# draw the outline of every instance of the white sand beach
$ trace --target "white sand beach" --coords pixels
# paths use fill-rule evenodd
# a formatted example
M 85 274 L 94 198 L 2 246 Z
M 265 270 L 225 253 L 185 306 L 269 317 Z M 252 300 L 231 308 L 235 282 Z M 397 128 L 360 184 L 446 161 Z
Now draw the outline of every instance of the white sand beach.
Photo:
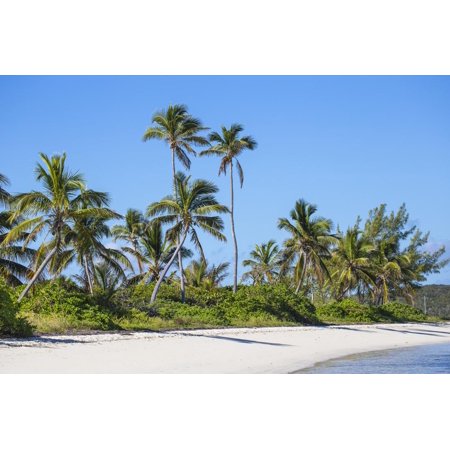
M 450 341 L 450 323 L 440 324 L 400 324 L 348 325 L 325 327 L 302 327 L 174 331 L 155 333 L 150 332 L 62 336 L 48 336 L 29 339 L 0 339 L 0 373 L 215 373 L 290 373 L 330 359 L 370 351 Z

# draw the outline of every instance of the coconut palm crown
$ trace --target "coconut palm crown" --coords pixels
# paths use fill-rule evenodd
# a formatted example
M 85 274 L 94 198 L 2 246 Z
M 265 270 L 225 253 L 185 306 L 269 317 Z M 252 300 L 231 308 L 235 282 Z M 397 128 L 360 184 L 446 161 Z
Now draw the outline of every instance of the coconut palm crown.
M 325 261 L 331 255 L 329 246 L 336 241 L 336 236 L 331 234 L 332 224 L 331 220 L 320 217 L 312 217 L 318 211 L 316 206 L 301 199 L 296 202 L 294 209 L 290 213 L 291 222 L 288 218 L 280 218 L 278 222 L 278 228 L 286 231 L 290 233 L 291 237 L 284 242 L 284 246 L 282 258 L 285 266 L 295 263 L 294 271 L 296 284 L 296 293 L 299 292 L 305 280 L 305 276 L 308 270 L 313 273 L 320 283 L 324 282 L 324 277 L 330 277 Z
M 250 253 L 250 259 L 243 260 L 243 266 L 251 269 L 243 275 L 243 280 L 251 279 L 254 284 L 272 283 L 276 280 L 279 274 L 280 260 L 280 254 L 278 246 L 274 240 L 270 240 L 266 243 L 263 243 L 259 245 L 255 245 L 255 247 Z

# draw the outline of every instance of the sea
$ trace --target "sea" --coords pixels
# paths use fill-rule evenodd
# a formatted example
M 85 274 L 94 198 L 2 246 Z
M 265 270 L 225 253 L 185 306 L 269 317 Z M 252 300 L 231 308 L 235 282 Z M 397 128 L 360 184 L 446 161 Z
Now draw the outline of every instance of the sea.
M 310 368 L 300 370 L 294 373 L 301 374 L 450 374 L 450 343 L 439 344 L 425 345 L 381 351 L 374 351 L 335 359 L 320 363 Z

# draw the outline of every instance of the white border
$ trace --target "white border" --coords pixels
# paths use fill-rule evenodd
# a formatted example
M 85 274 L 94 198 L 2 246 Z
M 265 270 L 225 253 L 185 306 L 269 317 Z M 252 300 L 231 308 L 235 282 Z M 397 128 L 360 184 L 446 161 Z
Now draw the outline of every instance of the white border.
M 448 376 L 434 376 L 431 383 L 430 377 L 422 376 L 368 375 L 364 376 L 254 375 L 181 376 L 177 375 L 117 375 L 101 376 L 11 375 L 1 377 L 0 393 L 2 401 L 0 415 L 2 448 L 54 450 L 159 448 L 170 449 L 278 449 L 297 448 L 322 449 L 331 448 L 351 450 L 391 448 L 406 449 L 443 448 L 448 419 L 444 409 L 439 413 L 439 406 L 449 402 Z
M 177 0 L 159 1 L 137 0 L 120 1 L 110 0 L 23 0 L 2 2 L 0 21 L 0 73 L 9 74 L 288 74 L 450 74 L 448 51 L 450 36 L 448 1 L 443 0 L 317 0 L 313 1 L 297 0 L 260 1 L 240 0 Z
M 448 11 L 448 1 L 386 0 L 246 1 L 176 0 L 166 1 L 23 0 L 2 2 L 0 20 L 0 74 L 450 74 Z M 440 448 L 444 445 L 449 395 L 448 376 L 39 376 L 4 376 L 0 377 L 0 416 L 2 448 L 64 449 L 99 448 L 181 448 L 185 449 L 282 448 L 287 447 L 365 449 L 396 448 Z

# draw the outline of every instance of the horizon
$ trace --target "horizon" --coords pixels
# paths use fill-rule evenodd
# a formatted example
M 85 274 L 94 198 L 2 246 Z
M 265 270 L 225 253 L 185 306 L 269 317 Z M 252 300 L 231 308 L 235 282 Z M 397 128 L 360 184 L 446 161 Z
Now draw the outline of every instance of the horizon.
M 170 192 L 170 154 L 164 142 L 141 142 L 154 112 L 176 103 L 187 104 L 190 113 L 214 130 L 236 122 L 244 125 L 244 134 L 253 135 L 259 146 L 252 152 L 246 152 L 240 160 L 245 174 L 244 188 L 235 190 L 237 234 L 239 247 L 239 276 L 243 274 L 242 262 L 256 244 L 274 239 L 280 244 L 288 236 L 277 228 L 278 217 L 287 217 L 297 199 L 302 198 L 318 206 L 318 215 L 332 219 L 335 226 L 345 229 L 355 223 L 358 215 L 365 221 L 368 211 L 385 202 L 389 211 L 397 210 L 404 202 L 410 215 L 410 224 L 431 232 L 428 247 L 431 251 L 446 244 L 446 256 L 450 256 L 450 238 L 447 229 L 450 213 L 439 200 L 450 195 L 448 179 L 450 133 L 447 126 L 450 115 L 450 81 L 448 77 L 284 76 L 138 76 L 58 76 L 26 77 L 1 76 L 0 91 L 4 106 L 0 113 L 0 148 L 9 155 L 18 155 L 4 161 L 1 172 L 10 178 L 10 192 L 24 192 L 36 188 L 33 170 L 41 152 L 51 154 L 67 152 L 67 168 L 85 175 L 89 187 L 110 193 L 112 207 L 123 215 L 129 207 L 145 211 L 147 206 Z M 228 178 L 217 176 L 218 162 L 217 158 L 194 158 L 189 175 L 210 180 L 219 186 L 218 200 L 229 205 Z M 225 245 L 201 234 L 209 262 L 215 263 L 232 260 L 232 244 L 229 238 Z M 450 269 L 448 265 L 438 274 L 429 276 L 426 284 L 450 284 Z M 226 236 L 230 237 L 228 217 L 224 217 Z M 126 180 L 121 186 L 115 180 L 120 178 Z

